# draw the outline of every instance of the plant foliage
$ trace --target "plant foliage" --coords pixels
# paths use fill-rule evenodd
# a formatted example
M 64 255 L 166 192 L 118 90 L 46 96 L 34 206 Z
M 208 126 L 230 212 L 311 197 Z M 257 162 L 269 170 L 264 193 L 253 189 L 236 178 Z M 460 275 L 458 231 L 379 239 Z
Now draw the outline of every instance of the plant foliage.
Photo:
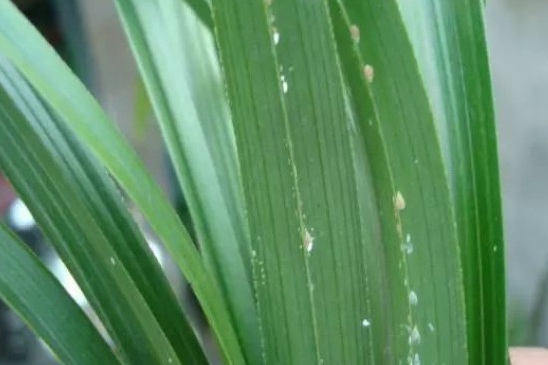
M 42 266 L 3 226 L 0 230 L 0 294 L 50 346 L 60 360 L 70 364 L 207 364 L 209 351 L 179 304 L 140 232 L 127 213 L 127 203 L 118 192 L 112 178 L 146 218 L 194 290 L 226 364 L 499 364 L 507 362 L 502 229 L 494 118 L 481 0 L 384 0 L 114 0 L 189 209 L 196 243 L 124 138 L 83 85 L 10 2 L 0 2 L 0 167 L 29 207 L 41 227 L 75 277 L 106 328 L 111 342 L 110 347 Z M 43 308 L 66 308 L 66 315 L 56 317 Z M 86 336 L 70 336 L 76 327 L 84 329 Z

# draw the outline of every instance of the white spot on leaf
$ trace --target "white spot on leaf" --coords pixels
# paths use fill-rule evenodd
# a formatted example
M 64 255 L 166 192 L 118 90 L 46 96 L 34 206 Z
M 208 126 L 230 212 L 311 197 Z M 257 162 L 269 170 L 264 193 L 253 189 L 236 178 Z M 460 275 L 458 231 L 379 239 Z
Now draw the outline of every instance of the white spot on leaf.
M 421 336 L 417 326 L 414 326 L 411 331 L 408 339 L 409 345 L 416 345 L 420 344 L 421 340 Z
M 404 198 L 400 191 L 397 191 L 397 192 L 394 198 L 394 206 L 396 210 L 400 211 L 404 209 L 405 209 L 406 205 L 405 199 Z
M 372 83 L 374 79 L 374 69 L 371 65 L 367 64 L 363 67 L 363 73 L 365 78 L 368 83 Z
M 351 25 L 350 28 L 350 32 L 352 40 L 357 43 L 360 39 L 360 32 L 359 28 L 355 25 Z
M 410 291 L 409 296 L 409 301 L 410 305 L 415 306 L 418 304 L 418 298 L 417 294 L 413 291 Z
M 368 327 L 372 324 L 366 319 L 363 319 L 361 324 L 362 324 L 363 327 Z
M 278 45 L 280 41 L 280 33 L 274 27 L 272 37 L 273 37 L 273 41 L 274 45 Z
M 409 255 L 413 253 L 414 247 L 412 242 L 411 241 L 411 235 L 407 233 L 406 238 L 403 248 L 405 252 L 405 253 Z
M 280 77 L 281 84 L 283 93 L 286 94 L 288 91 L 288 84 L 285 75 L 281 74 Z
M 305 230 L 304 240 L 303 245 L 305 249 L 308 253 L 311 253 L 313 249 L 314 245 L 314 238 L 310 233 L 308 230 Z

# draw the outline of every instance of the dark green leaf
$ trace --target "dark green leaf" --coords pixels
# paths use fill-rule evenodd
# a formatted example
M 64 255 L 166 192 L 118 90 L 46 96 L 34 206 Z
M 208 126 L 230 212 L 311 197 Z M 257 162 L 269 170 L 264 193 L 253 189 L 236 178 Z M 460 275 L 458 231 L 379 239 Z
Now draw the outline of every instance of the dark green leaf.
M 6 227 L 0 224 L 0 289 L 0 297 L 20 315 L 38 335 L 42 337 L 51 350 L 61 362 L 69 364 L 90 365 L 102 364 L 107 365 L 120 363 L 98 332 L 75 302 L 70 297 L 52 275 L 25 245 L 8 232 Z
M 192 358 L 194 363 L 205 363 L 205 358 L 195 337 L 179 306 L 157 261 L 148 248 L 146 242 L 130 218 L 126 207 L 122 204 L 120 194 L 104 170 L 81 145 L 60 121 L 37 99 L 32 90 L 14 69 L 3 60 L 0 64 L 0 82 L 23 113 L 35 131 L 43 136 L 50 150 L 65 166 L 65 172 L 101 230 L 118 256 L 120 263 L 126 270 L 153 312 L 162 328 L 181 357 Z
M 159 187 L 145 170 L 136 155 L 95 101 L 62 61 L 10 2 L 0 2 L 0 51 L 5 54 L 51 107 L 67 124 L 79 139 L 85 143 L 118 181 L 141 210 L 191 284 L 214 331 L 217 335 L 221 350 L 228 363 L 241 363 L 242 356 L 240 347 L 219 289 L 206 270 L 197 251 L 193 246 L 188 233 L 165 198 Z M 25 39 L 24 45 L 19 39 Z M 40 54 L 39 58 L 34 56 Z
M 468 363 L 466 319 L 462 273 L 454 212 L 444 163 L 428 98 L 422 83 L 420 72 L 397 5 L 394 0 L 381 2 L 342 0 L 330 2 L 343 68 L 352 93 L 352 98 L 369 160 L 380 204 L 383 239 L 389 271 L 391 296 L 397 280 L 403 280 L 407 296 L 398 300 L 407 300 L 411 311 L 405 323 L 393 321 L 391 327 L 395 347 L 394 353 L 397 360 L 406 359 L 410 363 Z M 388 311 L 393 314 L 400 313 L 396 306 Z M 407 330 L 398 333 L 398 324 Z M 395 268 L 396 264 L 403 270 L 398 274 Z M 389 235 L 395 229 L 397 237 Z
M 502 220 L 494 113 L 485 35 L 484 2 L 476 0 L 449 1 L 422 0 L 411 4 L 400 0 L 400 6 L 415 52 L 434 113 L 439 137 L 442 143 L 445 162 L 456 212 L 463 265 L 467 305 L 470 360 L 470 364 L 504 364 L 507 358 L 505 277 Z
M 2 118 L 0 125 L 0 166 L 19 194 L 29 207 L 45 234 L 54 245 L 107 329 L 124 360 L 134 362 L 145 361 L 149 363 L 178 363 L 177 356 L 142 295 L 129 275 L 118 254 L 107 237 L 116 240 L 118 232 L 109 232 L 107 227 L 102 227 L 93 210 L 89 209 L 72 179 L 82 172 L 72 170 L 67 165 L 60 155 L 52 152 L 51 147 L 52 136 L 44 137 L 44 131 L 55 133 L 53 128 L 40 130 L 19 111 L 20 107 L 10 98 L 5 89 L 0 89 L 0 114 Z M 47 125 L 48 119 L 41 118 L 40 121 Z M 124 251 L 124 255 L 133 255 Z M 41 117 L 44 113 L 37 112 Z
M 378 212 L 372 208 L 377 204 L 367 172 L 367 166 L 359 165 L 364 156 L 354 150 L 354 134 L 334 42 L 326 2 L 277 0 L 270 2 L 217 0 L 213 3 L 214 17 L 236 134 L 252 240 L 254 276 L 265 343 L 266 362 L 274 364 L 344 364 L 383 363 L 385 340 L 378 347 L 374 342 L 375 328 L 384 328 L 385 313 L 372 309 L 389 305 L 382 299 L 394 300 L 393 315 L 405 322 L 395 323 L 398 339 L 404 339 L 406 351 L 409 332 L 405 328 L 409 307 L 402 274 L 394 278 L 389 297 L 375 291 L 383 275 L 372 273 L 368 263 L 384 254 L 379 243 Z M 392 257 L 393 271 L 398 272 L 397 261 Z M 392 206 L 392 193 L 383 204 Z M 397 236 L 393 225 L 391 236 Z M 380 349 L 378 354 L 372 351 L 373 347 Z M 402 252 L 396 242 L 398 256 Z

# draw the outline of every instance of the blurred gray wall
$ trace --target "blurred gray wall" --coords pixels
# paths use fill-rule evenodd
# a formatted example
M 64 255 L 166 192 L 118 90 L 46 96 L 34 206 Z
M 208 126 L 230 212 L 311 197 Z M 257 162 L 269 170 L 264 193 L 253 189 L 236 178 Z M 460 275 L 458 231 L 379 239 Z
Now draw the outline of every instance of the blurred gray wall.
M 521 303 L 526 310 L 530 310 L 537 294 L 540 276 L 546 271 L 548 262 L 548 0 L 487 0 L 487 25 L 498 122 L 500 161 L 502 177 L 506 232 L 509 299 L 515 305 Z M 548 326 L 543 322 L 543 345 L 548 345 Z
M 508 289 L 511 303 L 521 303 L 527 311 L 531 308 L 538 285 L 539 278 L 547 268 L 548 256 L 548 0 L 487 0 L 487 26 L 498 119 L 500 162 L 503 181 L 508 267 Z M 89 34 L 97 72 L 100 99 L 109 114 L 120 123 L 121 129 L 132 139 L 132 125 L 134 94 L 136 76 L 134 63 L 114 11 L 111 0 L 80 1 Z M 162 168 L 162 146 L 155 129 L 151 128 L 147 144 L 138 144 L 138 149 L 154 172 L 165 184 Z M 548 339 L 548 326 L 544 324 L 545 332 L 544 339 Z

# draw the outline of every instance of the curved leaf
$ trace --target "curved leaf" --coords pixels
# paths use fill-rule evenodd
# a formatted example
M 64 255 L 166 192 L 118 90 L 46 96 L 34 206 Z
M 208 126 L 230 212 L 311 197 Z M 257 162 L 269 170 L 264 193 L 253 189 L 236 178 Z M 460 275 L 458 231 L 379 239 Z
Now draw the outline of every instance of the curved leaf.
M 207 272 L 197 251 L 193 246 L 188 233 L 165 198 L 159 187 L 145 170 L 135 153 L 129 146 L 92 97 L 51 48 L 14 7 L 10 2 L 0 2 L 0 51 L 9 58 L 30 83 L 67 124 L 80 140 L 84 141 L 90 149 L 109 170 L 141 210 L 191 284 L 218 339 L 222 352 L 228 363 L 242 363 L 242 354 L 227 310 L 218 287 Z M 40 54 L 40 59 L 36 58 L 34 54 Z M 25 39 L 24 46 L 19 40 Z
M 337 58 L 328 9 L 324 1 L 280 0 L 265 2 L 250 0 L 214 0 L 213 7 L 219 48 L 233 117 L 252 240 L 254 275 L 264 340 L 265 362 L 272 364 L 345 364 L 382 363 L 384 348 L 377 354 L 370 350 L 374 345 L 374 327 L 382 328 L 384 317 L 373 308 L 383 273 L 372 273 L 373 266 L 368 265 L 379 252 L 378 213 L 370 209 L 377 204 L 365 166 L 356 166 L 355 148 L 344 84 Z M 394 295 L 386 299 L 402 299 L 394 302 L 394 316 L 406 320 L 408 312 L 407 293 L 394 287 Z M 381 299 L 381 307 L 388 304 Z M 403 279 L 397 283 L 403 288 Z
M 392 282 L 403 279 L 405 285 L 410 312 L 407 323 L 392 322 L 391 329 L 394 339 L 396 359 L 406 359 L 410 363 L 468 363 L 466 318 L 462 272 L 454 211 L 437 133 L 427 95 L 423 87 L 418 66 L 397 5 L 393 0 L 383 2 L 342 0 L 330 2 L 343 66 L 358 118 L 358 127 L 363 137 L 381 207 L 383 232 L 396 228 L 397 236 L 395 240 L 388 235 L 383 237 Z M 403 270 L 398 274 L 393 263 L 397 263 Z M 389 193 L 392 197 L 391 207 L 387 202 Z M 398 325 L 407 330 L 397 333 Z M 393 313 L 398 309 L 394 308 L 389 311 Z
M 486 44 L 484 10 L 484 2 L 476 0 L 460 0 L 444 1 L 424 0 L 411 2 L 398 0 L 409 33 L 433 110 L 442 146 L 453 199 L 455 206 L 464 273 L 468 319 L 470 364 L 501 364 L 507 361 L 505 270 L 502 220 L 494 111 Z
M 3 89 L 0 89 L 0 114 L 2 118 L 0 125 L 0 167 L 33 213 L 44 233 L 54 245 L 102 321 L 125 360 L 133 362 L 144 361 L 154 363 L 163 363 L 178 362 L 174 351 L 140 293 L 135 286 L 115 251 L 110 245 L 100 226 L 79 196 L 58 156 L 51 153 L 47 146 Z
M 69 364 L 93 365 L 100 364 L 110 365 L 120 363 L 96 329 L 78 306 L 70 297 L 47 269 L 22 242 L 9 233 L 6 227 L 0 223 L 0 290 L 0 297 L 19 314 L 22 318 L 48 345 L 52 351 L 61 362 Z
M 122 203 L 120 194 L 105 171 L 80 144 L 55 115 L 43 105 L 17 71 L 16 72 L 3 58 L 0 62 L 0 83 L 4 88 L 29 122 L 31 127 L 42 136 L 50 151 L 63 161 L 65 172 L 101 230 L 118 256 L 119 264 L 123 266 L 142 295 L 175 349 L 179 352 L 180 357 L 192 359 L 193 363 L 205 363 L 205 358 L 195 337 L 156 259 L 149 249 L 146 242 L 129 216 L 126 206 Z
M 116 4 L 131 44 L 153 105 L 190 213 L 200 247 L 209 269 L 217 280 L 229 305 L 235 326 L 250 363 L 260 362 L 260 342 L 251 281 L 249 236 L 243 216 L 243 205 L 233 133 L 227 108 L 225 104 L 213 40 L 210 33 L 180 0 L 159 1 L 155 0 L 118 0 Z

